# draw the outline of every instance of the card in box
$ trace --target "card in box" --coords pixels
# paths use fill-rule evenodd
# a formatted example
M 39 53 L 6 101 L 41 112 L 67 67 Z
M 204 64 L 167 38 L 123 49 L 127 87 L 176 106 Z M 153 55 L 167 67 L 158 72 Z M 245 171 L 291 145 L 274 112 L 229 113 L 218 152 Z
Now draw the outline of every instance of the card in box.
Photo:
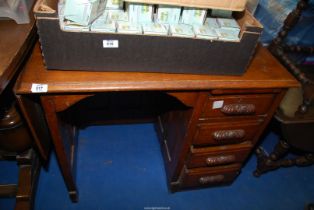
M 153 19 L 153 6 L 151 5 L 145 4 L 129 3 L 128 5 L 128 9 L 129 21 L 133 23 L 151 23 Z
M 218 35 L 218 39 L 220 40 L 229 41 L 238 41 L 240 40 L 238 36 L 239 36 L 239 35 L 238 31 L 226 28 L 218 28 L 220 29 L 215 29 L 215 31 L 216 31 Z
M 195 35 L 193 29 L 193 27 L 189 25 L 183 24 L 173 24 L 175 25 L 170 25 L 170 32 L 172 36 L 181 37 L 194 37 Z
M 143 33 L 145 34 L 152 35 L 168 35 L 168 26 L 160 23 L 147 23 L 142 25 L 143 29 Z
M 140 24 L 129 22 L 122 21 L 118 21 L 117 24 L 117 31 L 118 33 L 129 34 L 142 34 L 142 26 Z
M 123 71 L 177 73 L 200 74 L 239 75 L 244 74 L 254 53 L 262 28 L 262 27 L 248 11 L 234 13 L 234 17 L 241 28 L 241 32 L 238 41 L 209 40 L 193 38 L 153 35 L 122 34 L 114 33 L 74 32 L 67 32 L 60 29 L 59 18 L 57 11 L 57 3 L 50 0 L 49 5 L 45 4 L 43 8 L 39 2 L 35 7 L 35 12 L 40 42 L 43 56 L 46 67 L 50 70 L 56 69 L 61 70 L 109 71 Z M 118 47 L 114 48 L 104 48 L 103 42 L 110 40 L 114 40 Z
M 214 39 L 218 39 L 218 35 L 215 29 L 213 28 L 211 28 L 207 25 L 201 25 L 203 26 L 194 25 L 193 28 L 195 35 L 197 38 L 208 39 L 212 40 Z
M 181 23 L 191 25 L 203 25 L 204 21 L 206 17 L 206 10 L 202 9 L 190 8 L 184 8 L 182 12 L 181 19 Z
M 79 25 L 74 22 L 66 20 L 67 21 L 64 21 L 60 22 L 60 28 L 65 31 L 74 32 L 87 32 L 91 29 L 90 28 L 89 26 L 85 26 Z
M 105 0 L 67 0 L 66 2 L 65 0 L 64 14 L 64 18 L 71 21 L 83 26 L 87 26 L 88 25 L 92 22 L 99 16 L 103 13 L 103 11 L 105 8 Z
M 104 15 L 106 18 L 107 19 L 115 21 L 128 21 L 128 16 L 127 12 L 126 12 L 123 10 L 105 10 Z
M 90 31 L 99 32 L 104 32 L 115 33 L 116 31 L 116 22 L 114 20 L 108 19 L 104 19 L 100 18 L 95 20 L 90 27 Z
M 116 9 L 120 10 L 123 9 L 123 0 L 106 0 L 106 7 L 104 8 L 109 9 Z
M 179 23 L 181 12 L 181 7 L 177 7 L 164 5 L 159 5 L 157 11 L 157 21 L 158 23 L 171 24 L 175 24 Z
M 204 25 L 207 25 L 211 28 L 215 29 L 220 28 L 220 27 L 218 23 L 216 18 L 206 18 Z

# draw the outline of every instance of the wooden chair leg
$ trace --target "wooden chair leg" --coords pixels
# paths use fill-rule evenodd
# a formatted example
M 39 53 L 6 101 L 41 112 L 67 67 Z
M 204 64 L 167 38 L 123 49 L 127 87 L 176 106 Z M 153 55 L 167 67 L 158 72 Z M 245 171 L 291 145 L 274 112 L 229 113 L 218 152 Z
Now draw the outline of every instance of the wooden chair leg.
M 264 173 L 274 170 L 275 170 L 281 167 L 300 166 L 308 166 L 314 164 L 314 154 L 309 153 L 305 155 L 290 159 L 284 159 L 284 157 L 287 153 L 289 151 L 290 147 L 287 143 L 283 141 L 279 141 L 277 145 L 275 146 L 274 151 L 270 154 L 272 155 L 268 155 L 262 147 L 259 147 L 256 151 L 257 161 L 257 165 L 256 169 L 253 173 L 254 176 L 258 177 Z
M 277 169 L 283 165 L 281 164 L 285 164 L 285 162 L 281 162 L 284 160 L 278 160 L 281 158 L 285 156 L 289 150 L 289 146 L 288 145 L 285 141 L 281 140 L 280 140 L 275 147 L 271 154 L 272 155 L 268 155 L 262 147 L 257 148 L 255 152 L 257 157 L 257 165 L 256 169 L 253 173 L 254 176 L 259 177 L 261 174 Z
M 8 184 L 0 185 L 0 197 L 16 197 L 15 210 L 33 210 L 33 205 L 37 184 L 38 179 L 40 170 L 40 165 L 39 160 L 36 154 L 33 150 L 34 149 L 30 149 L 25 152 L 21 154 L 15 156 L 18 166 L 19 164 L 18 184 Z M 2 155 L 2 159 L 11 160 L 11 153 L 7 153 L 9 154 Z
M 19 165 L 19 179 L 17 187 L 16 200 L 15 210 L 30 210 L 33 208 L 33 204 L 37 185 L 37 183 L 40 171 L 40 166 L 38 157 L 32 149 L 30 149 L 26 153 L 17 156 L 17 161 Z
M 290 146 L 285 142 L 286 141 L 280 140 L 275 147 L 273 151 L 270 155 L 271 160 L 275 161 L 285 156 L 289 150 Z

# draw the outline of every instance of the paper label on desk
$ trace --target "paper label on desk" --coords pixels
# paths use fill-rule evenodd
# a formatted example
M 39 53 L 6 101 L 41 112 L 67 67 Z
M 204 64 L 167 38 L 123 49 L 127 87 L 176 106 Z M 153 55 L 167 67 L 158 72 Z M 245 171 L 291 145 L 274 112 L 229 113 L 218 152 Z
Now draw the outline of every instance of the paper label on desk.
M 31 88 L 31 92 L 34 93 L 41 93 L 48 92 L 48 85 L 46 84 L 35 84 L 33 83 Z
M 212 109 L 218 109 L 223 107 L 224 101 L 222 100 L 218 100 L 220 101 L 214 101 L 212 107 Z
M 103 48 L 119 48 L 119 40 L 103 40 Z

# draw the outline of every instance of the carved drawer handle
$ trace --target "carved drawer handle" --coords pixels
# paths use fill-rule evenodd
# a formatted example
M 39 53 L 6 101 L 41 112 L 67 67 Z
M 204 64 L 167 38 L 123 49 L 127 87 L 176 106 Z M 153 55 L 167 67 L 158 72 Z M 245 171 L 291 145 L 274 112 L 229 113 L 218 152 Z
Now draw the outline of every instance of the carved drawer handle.
M 223 181 L 225 177 L 223 176 L 225 175 L 221 175 L 221 174 L 219 175 L 207 176 L 199 178 L 199 183 L 205 185 L 203 184 L 208 184 L 212 183 L 219 182 Z
M 224 155 L 220 156 L 215 156 L 206 158 L 206 161 L 207 165 L 211 166 L 216 165 L 225 164 L 230 163 L 235 161 L 236 159 L 235 155 Z
M 220 130 L 213 132 L 213 138 L 218 141 L 232 139 L 240 139 L 244 138 L 246 134 L 244 129 L 238 129 L 236 130 Z
M 221 112 L 228 115 L 233 115 L 250 114 L 254 114 L 256 109 L 255 105 L 253 104 L 226 104 L 228 105 L 224 105 L 221 109 Z

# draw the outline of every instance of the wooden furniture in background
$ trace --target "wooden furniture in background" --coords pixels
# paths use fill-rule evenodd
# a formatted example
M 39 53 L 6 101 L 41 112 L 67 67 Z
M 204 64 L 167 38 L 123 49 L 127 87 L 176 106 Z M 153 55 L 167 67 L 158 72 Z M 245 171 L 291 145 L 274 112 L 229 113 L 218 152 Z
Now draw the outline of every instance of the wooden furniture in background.
M 286 44 L 285 39 L 288 35 L 290 31 L 298 22 L 301 16 L 303 11 L 308 8 L 309 0 L 299 0 L 299 1 L 295 9 L 290 12 L 284 22 L 284 24 L 277 36 L 272 42 L 269 47 L 269 49 L 274 56 L 298 79 L 301 83 L 304 90 L 303 104 L 300 107 L 299 112 L 304 113 L 307 111 L 308 106 L 312 104 L 314 99 L 314 85 L 313 70 L 309 75 L 303 70 L 299 67 L 293 61 L 289 56 L 289 53 L 295 53 L 314 54 L 314 46 L 304 46 L 290 45 Z
M 16 201 L 15 210 L 27 210 L 32 209 L 32 207 L 37 180 L 40 169 L 38 159 L 33 149 L 33 140 L 28 128 L 18 110 L 12 88 L 21 69 L 31 50 L 35 43 L 37 37 L 36 32 L 35 21 L 33 17 L 29 24 L 18 25 L 12 20 L 0 20 L 0 160 L 16 160 L 19 167 L 19 173 L 15 176 L 19 176 L 18 183 L 14 184 L 4 184 L 0 185 L 0 197 L 16 197 Z
M 82 125 L 84 121 L 100 123 L 107 120 L 107 123 L 118 122 L 122 120 L 154 120 L 159 134 L 169 186 L 172 191 L 198 187 L 205 187 L 230 183 L 238 175 L 245 160 L 252 150 L 275 111 L 287 88 L 298 86 L 297 82 L 272 56 L 266 49 L 259 47 L 251 64 L 244 76 L 222 76 L 171 74 L 158 73 L 69 71 L 47 70 L 44 66 L 39 45 L 37 45 L 15 87 L 19 103 L 28 122 L 30 127 L 36 125 L 32 124 L 33 113 L 31 107 L 36 106 L 41 106 L 45 115 L 61 170 L 72 201 L 78 201 L 78 191 L 75 181 L 75 162 L 77 125 Z M 46 151 L 43 146 L 40 150 L 43 156 L 47 156 Z M 31 132 L 40 139 L 34 127 Z
M 257 168 L 253 175 L 258 176 L 269 171 L 277 169 L 281 167 L 298 166 L 306 166 L 314 164 L 314 136 L 313 132 L 314 126 L 314 75 L 313 66 L 308 67 L 296 64 L 290 54 L 293 53 L 314 54 L 314 46 L 306 46 L 288 45 L 285 40 L 290 32 L 298 23 L 303 12 L 308 8 L 309 0 L 299 0 L 299 1 L 295 9 L 291 11 L 285 20 L 283 26 L 276 37 L 269 46 L 271 52 L 295 77 L 301 83 L 301 87 L 299 91 L 291 91 L 292 94 L 286 95 L 292 99 L 286 99 L 287 103 L 299 105 L 291 116 L 287 116 L 283 111 L 279 109 L 275 116 L 277 123 L 280 128 L 279 134 L 280 138 L 277 144 L 269 156 L 261 146 L 256 150 L 257 156 Z M 297 150 L 298 155 L 294 158 L 285 158 L 287 154 Z M 301 92 L 301 102 L 298 101 L 300 97 L 296 96 Z M 284 105 L 282 107 L 293 106 L 288 104 Z

